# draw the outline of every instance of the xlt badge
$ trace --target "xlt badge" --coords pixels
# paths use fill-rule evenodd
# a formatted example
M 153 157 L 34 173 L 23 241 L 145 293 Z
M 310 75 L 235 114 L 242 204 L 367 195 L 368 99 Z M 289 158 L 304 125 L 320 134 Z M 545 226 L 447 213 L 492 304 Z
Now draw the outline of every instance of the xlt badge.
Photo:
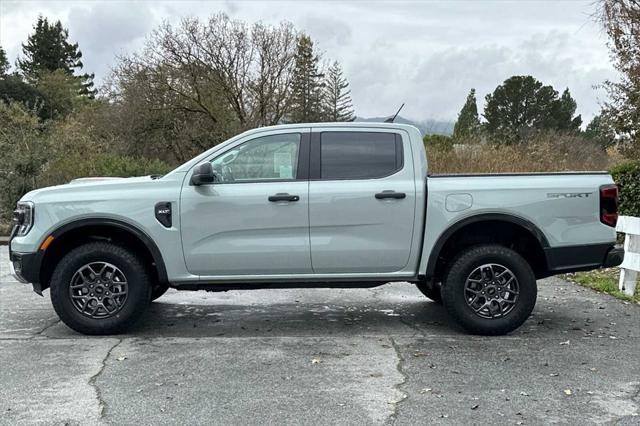
M 172 225 L 172 210 L 170 202 L 160 202 L 155 205 L 155 217 L 161 224 L 167 228 L 170 228 Z

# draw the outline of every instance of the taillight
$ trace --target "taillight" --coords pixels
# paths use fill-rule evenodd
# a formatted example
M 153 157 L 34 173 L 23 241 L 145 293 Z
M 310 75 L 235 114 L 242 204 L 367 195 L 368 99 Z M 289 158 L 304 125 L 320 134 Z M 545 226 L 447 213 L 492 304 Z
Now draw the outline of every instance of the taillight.
M 612 184 L 613 185 L 604 185 L 600 187 L 600 221 L 609 226 L 615 227 L 618 219 L 618 190 L 617 186 Z

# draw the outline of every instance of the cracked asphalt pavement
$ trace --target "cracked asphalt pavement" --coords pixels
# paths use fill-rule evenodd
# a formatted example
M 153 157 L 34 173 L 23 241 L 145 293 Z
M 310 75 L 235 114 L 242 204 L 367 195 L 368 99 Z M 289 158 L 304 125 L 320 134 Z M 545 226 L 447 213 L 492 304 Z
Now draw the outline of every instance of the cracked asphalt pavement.
M 423 297 L 412 285 L 399 283 L 371 289 L 320 289 L 237 291 L 221 293 L 171 291 L 152 304 L 140 322 L 126 335 L 96 338 L 79 335 L 58 321 L 46 291 L 44 299 L 9 277 L 7 247 L 0 246 L 0 424 L 392 424 L 489 424 L 595 423 L 640 424 L 640 306 L 621 302 L 556 278 L 539 281 L 539 299 L 532 317 L 517 331 L 504 338 L 469 336 L 448 321 L 444 309 Z

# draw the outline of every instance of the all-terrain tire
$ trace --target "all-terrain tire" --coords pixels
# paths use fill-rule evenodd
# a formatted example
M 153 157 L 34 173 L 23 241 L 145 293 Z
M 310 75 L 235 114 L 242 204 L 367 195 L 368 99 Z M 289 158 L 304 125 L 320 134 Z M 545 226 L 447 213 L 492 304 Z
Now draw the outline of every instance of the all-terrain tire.
M 65 324 L 74 330 L 87 335 L 105 335 L 122 333 L 132 325 L 142 314 L 148 305 L 151 295 L 151 283 L 148 271 L 138 256 L 123 247 L 107 242 L 91 242 L 73 249 L 62 258 L 55 268 L 50 283 L 51 300 L 56 313 Z M 111 315 L 106 314 L 102 317 L 92 316 L 87 312 L 82 313 L 75 303 L 71 288 L 73 278 L 77 282 L 98 282 L 94 280 L 102 278 L 102 284 L 106 281 L 97 273 L 95 278 L 87 279 L 78 279 L 76 273 L 88 265 L 98 265 L 106 263 L 120 270 L 124 278 L 120 280 L 126 282 L 126 297 L 117 310 Z M 110 291 L 108 286 L 100 284 L 104 292 Z M 80 299 L 82 304 L 89 299 Z M 106 297 L 102 303 L 106 304 Z M 107 312 L 105 307 L 102 312 Z M 109 272 L 105 272 L 108 278 Z M 117 291 L 122 292 L 121 288 Z
M 526 260 L 515 251 L 500 245 L 479 245 L 464 250 L 452 261 L 444 276 L 442 291 L 443 303 L 451 317 L 469 332 L 482 335 L 503 335 L 516 329 L 524 323 L 534 308 L 537 296 L 537 287 L 534 272 Z M 514 286 L 509 293 L 504 283 L 499 282 L 507 278 L 488 272 L 484 272 L 487 265 L 502 265 L 494 267 L 503 272 L 505 267 L 511 273 L 504 275 L 516 277 L 517 291 Z M 505 300 L 511 298 L 513 303 L 503 302 L 504 311 L 495 302 L 488 298 L 488 286 L 493 288 L 493 297 L 495 297 L 495 289 L 500 288 Z M 499 277 L 487 284 L 483 275 Z M 469 278 L 483 276 L 480 285 L 473 279 L 466 283 Z M 479 314 L 473 310 L 478 306 L 486 306 Z M 465 290 L 466 285 L 479 286 Z M 482 293 L 483 287 L 487 290 L 487 294 Z M 486 317 L 495 315 L 500 317 Z M 481 299 L 475 299 L 476 295 Z

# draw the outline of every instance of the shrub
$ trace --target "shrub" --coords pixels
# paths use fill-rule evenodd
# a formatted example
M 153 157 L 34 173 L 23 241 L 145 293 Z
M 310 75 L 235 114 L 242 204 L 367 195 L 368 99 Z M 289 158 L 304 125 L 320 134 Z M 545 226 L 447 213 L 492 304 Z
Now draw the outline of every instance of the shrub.
M 618 164 L 610 170 L 614 180 L 618 186 L 620 191 L 620 203 L 619 208 L 620 214 L 632 216 L 640 217 L 640 160 L 634 160 Z
M 444 135 L 432 134 L 423 136 L 423 142 L 428 152 L 430 148 L 439 150 L 448 151 L 453 148 L 454 141 L 452 137 Z
M 429 170 L 433 173 L 489 173 L 512 172 L 540 172 L 606 170 L 610 167 L 612 158 L 600 147 L 576 135 L 551 132 L 539 134 L 529 142 L 509 145 L 460 141 L 465 143 L 456 144 L 453 149 L 439 149 L 435 146 L 427 145 L 427 155 L 429 162 Z
M 6 104 L 0 101 L 0 223 L 8 223 L 17 200 L 25 193 L 37 187 L 38 183 L 37 177 L 47 157 L 47 141 L 42 127 L 33 111 L 28 110 L 20 103 Z

